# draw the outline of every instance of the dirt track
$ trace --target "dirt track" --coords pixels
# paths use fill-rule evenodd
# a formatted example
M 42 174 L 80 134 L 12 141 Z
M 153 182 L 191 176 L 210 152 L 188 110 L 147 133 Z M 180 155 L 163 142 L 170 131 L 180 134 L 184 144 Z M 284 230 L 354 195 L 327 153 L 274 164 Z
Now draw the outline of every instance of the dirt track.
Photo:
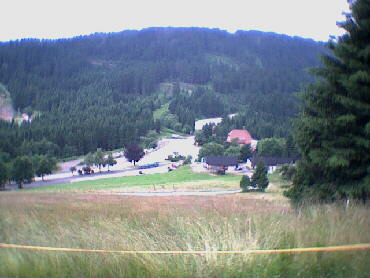
M 240 188 L 235 190 L 211 190 L 203 191 L 205 190 L 189 191 L 170 191 L 154 192 L 156 191 L 148 192 L 119 192 L 115 194 L 126 196 L 148 196 L 152 197 L 159 196 L 211 196 L 218 195 L 231 194 L 240 193 L 241 192 Z

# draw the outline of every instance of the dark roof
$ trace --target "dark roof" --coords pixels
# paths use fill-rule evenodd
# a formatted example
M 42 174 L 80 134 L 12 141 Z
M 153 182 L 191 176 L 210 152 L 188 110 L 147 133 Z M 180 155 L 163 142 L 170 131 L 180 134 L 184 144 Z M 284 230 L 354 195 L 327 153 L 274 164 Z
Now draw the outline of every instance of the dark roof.
M 208 165 L 219 166 L 234 166 L 238 164 L 238 159 L 234 157 L 218 156 L 208 156 L 203 158 Z
M 295 162 L 300 159 L 296 157 L 258 157 L 256 156 L 251 159 L 252 167 L 256 167 L 254 166 L 260 161 L 262 161 L 266 167 L 279 165 L 284 164 L 295 163 Z

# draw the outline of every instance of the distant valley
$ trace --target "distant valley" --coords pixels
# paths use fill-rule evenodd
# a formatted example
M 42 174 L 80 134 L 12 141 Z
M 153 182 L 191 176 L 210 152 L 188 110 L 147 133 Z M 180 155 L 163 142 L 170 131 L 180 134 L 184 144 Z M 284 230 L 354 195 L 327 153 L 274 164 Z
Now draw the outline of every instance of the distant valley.
M 239 113 L 230 124 L 234 128 L 246 127 L 256 138 L 285 137 L 290 134 L 291 120 L 297 114 L 299 101 L 296 94 L 303 86 L 314 79 L 306 70 L 319 65 L 319 54 L 327 52 L 324 44 L 301 38 L 255 31 L 239 31 L 233 34 L 217 29 L 193 28 L 149 28 L 139 31 L 127 31 L 105 34 L 101 33 L 69 39 L 51 40 L 41 40 L 29 39 L 0 43 L 0 81 L 12 99 L 6 100 L 2 96 L 2 117 L 9 119 L 13 111 L 3 103 L 12 103 L 14 111 L 32 116 L 36 112 L 39 116 L 31 122 L 15 127 L 9 122 L 1 122 L 0 134 L 2 142 L 0 150 L 16 157 L 19 148 L 26 140 L 32 142 L 47 140 L 52 147 L 52 154 L 61 157 L 85 154 L 99 147 L 108 150 L 121 147 L 130 142 L 142 140 L 150 130 L 169 128 L 177 132 L 194 133 L 194 121 L 206 117 L 220 117 L 232 113 Z M 160 117 L 153 116 L 161 109 Z

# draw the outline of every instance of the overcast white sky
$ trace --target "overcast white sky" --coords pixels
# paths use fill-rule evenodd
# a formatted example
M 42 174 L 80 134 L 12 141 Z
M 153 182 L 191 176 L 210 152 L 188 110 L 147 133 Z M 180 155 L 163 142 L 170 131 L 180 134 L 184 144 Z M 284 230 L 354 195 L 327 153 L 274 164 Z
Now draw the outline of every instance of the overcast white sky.
M 341 12 L 348 11 L 347 0 L 191 0 L 123 0 L 119 1 L 111 0 L 0 0 L 1 13 L 0 20 L 0 41 L 5 41 L 23 38 L 62 38 L 98 32 L 114 32 L 129 29 L 140 29 L 148 27 L 169 26 L 195 26 L 225 29 L 231 32 L 238 30 L 259 30 L 299 36 L 323 41 L 327 41 L 330 35 L 338 36 L 344 33 L 336 26 L 336 22 L 345 19 Z

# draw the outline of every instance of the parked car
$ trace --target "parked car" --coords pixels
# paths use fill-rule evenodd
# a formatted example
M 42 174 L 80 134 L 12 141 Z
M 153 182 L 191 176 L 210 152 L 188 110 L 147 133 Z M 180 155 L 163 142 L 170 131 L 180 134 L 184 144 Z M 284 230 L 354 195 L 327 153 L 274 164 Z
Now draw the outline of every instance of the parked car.
M 146 164 L 139 166 L 139 169 L 145 169 L 157 167 L 159 166 L 159 162 L 153 162 L 155 163 Z

